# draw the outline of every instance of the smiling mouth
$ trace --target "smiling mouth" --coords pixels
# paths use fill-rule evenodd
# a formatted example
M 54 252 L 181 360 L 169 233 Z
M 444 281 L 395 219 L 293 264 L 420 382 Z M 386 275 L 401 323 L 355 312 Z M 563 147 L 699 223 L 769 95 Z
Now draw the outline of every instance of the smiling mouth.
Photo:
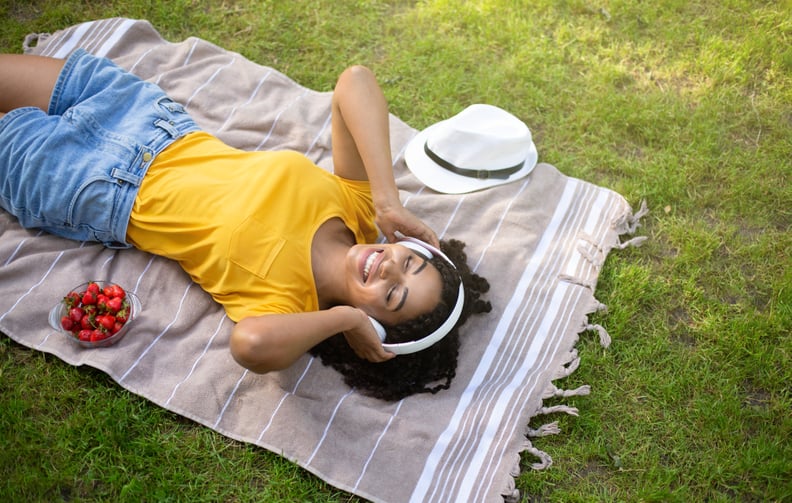
M 377 257 L 384 252 L 378 250 L 372 252 L 366 259 L 363 269 L 363 282 L 366 283 L 368 279 L 373 265 L 376 261 Z

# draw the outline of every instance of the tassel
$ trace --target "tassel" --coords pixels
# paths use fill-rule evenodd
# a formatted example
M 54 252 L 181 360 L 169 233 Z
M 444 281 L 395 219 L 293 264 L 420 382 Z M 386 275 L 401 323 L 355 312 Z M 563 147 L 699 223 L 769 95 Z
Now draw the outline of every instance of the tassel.
M 608 348 L 612 341 L 611 338 L 605 328 L 598 324 L 588 324 L 586 327 L 587 330 L 596 330 L 599 334 L 600 343 L 603 348 Z
M 556 386 L 551 383 L 550 383 L 545 390 L 542 395 L 542 400 L 548 399 L 554 397 L 558 389 Z
M 544 415 L 559 412 L 563 412 L 573 416 L 578 416 L 578 410 L 577 408 L 565 405 L 555 405 L 557 406 L 543 407 L 541 408 L 538 413 Z
M 532 454 L 536 457 L 540 459 L 540 463 L 535 463 L 531 465 L 531 468 L 535 470 L 542 470 L 547 468 L 552 465 L 552 458 L 546 453 L 532 446 L 525 450 Z
M 592 298 L 590 305 L 586 313 L 592 313 L 596 312 L 600 313 L 607 314 L 608 310 L 608 306 Z
M 542 425 L 537 429 L 528 429 L 527 436 L 532 437 L 542 437 L 556 434 L 560 433 L 560 428 L 558 427 L 558 423 L 559 422 L 555 421 L 550 423 Z
M 602 248 L 595 240 L 592 236 L 582 231 L 581 230 L 578 234 L 578 238 L 588 243 L 597 249 L 602 253 L 603 252 Z
M 520 491 L 515 488 L 507 494 L 502 494 L 503 499 L 504 503 L 520 503 Z
M 580 254 L 597 269 L 601 267 L 604 262 L 600 257 L 597 257 L 584 247 L 580 245 L 577 249 Z
M 571 390 L 556 389 L 556 390 L 553 396 L 556 397 L 562 397 L 581 396 L 590 394 L 590 385 L 583 385 L 575 389 Z
M 640 227 L 640 220 L 649 212 L 646 200 L 642 200 L 639 211 L 629 218 L 629 233 L 632 234 Z
M 576 356 L 571 360 L 569 361 L 568 365 L 559 367 L 555 373 L 554 372 L 553 380 L 562 379 L 567 377 L 573 373 L 578 367 L 580 363 L 580 358 Z
M 642 245 L 648 238 L 645 236 L 639 236 L 626 241 L 621 243 L 616 247 L 623 250 L 628 247 L 638 247 Z
M 619 234 L 634 234 L 637 229 L 640 225 L 640 219 L 644 217 L 648 212 L 647 202 L 644 199 L 641 203 L 639 211 L 634 214 L 625 214 L 614 220 L 611 224 L 612 228 Z
M 516 489 L 516 483 L 514 479 L 520 475 L 520 469 L 519 456 L 518 459 L 511 471 L 510 474 L 512 478 L 508 480 L 507 485 L 505 489 L 501 494 L 505 503 L 519 503 L 520 499 L 520 493 L 518 489 Z

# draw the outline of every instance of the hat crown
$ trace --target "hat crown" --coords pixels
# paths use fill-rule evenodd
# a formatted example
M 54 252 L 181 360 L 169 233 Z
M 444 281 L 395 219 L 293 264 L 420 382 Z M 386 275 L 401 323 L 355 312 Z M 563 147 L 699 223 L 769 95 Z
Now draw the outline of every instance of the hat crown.
M 427 138 L 426 147 L 443 160 L 459 168 L 486 171 L 503 169 L 525 162 L 532 145 L 531 133 L 527 126 L 515 116 L 495 106 L 483 104 L 476 104 L 470 106 L 455 116 L 445 121 Z
M 435 123 L 417 134 L 406 147 L 404 155 L 407 167 L 422 183 L 440 193 L 457 194 L 475 191 L 515 181 L 528 175 L 536 165 L 538 154 L 529 129 L 521 120 L 508 112 L 493 105 L 472 104 L 451 118 Z

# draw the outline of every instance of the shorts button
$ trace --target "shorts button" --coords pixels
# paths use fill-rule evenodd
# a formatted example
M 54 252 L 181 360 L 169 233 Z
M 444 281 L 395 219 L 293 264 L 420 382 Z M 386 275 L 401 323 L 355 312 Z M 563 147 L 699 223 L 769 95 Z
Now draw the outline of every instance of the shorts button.
M 149 162 L 152 158 L 152 154 L 148 152 L 145 152 L 142 157 L 143 161 L 145 162 Z

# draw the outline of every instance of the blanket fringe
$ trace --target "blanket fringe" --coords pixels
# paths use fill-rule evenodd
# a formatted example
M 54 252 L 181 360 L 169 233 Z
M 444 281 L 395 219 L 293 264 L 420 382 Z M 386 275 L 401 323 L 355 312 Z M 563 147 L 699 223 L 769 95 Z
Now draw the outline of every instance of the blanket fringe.
M 502 494 L 504 503 L 519 503 L 521 499 L 520 495 L 520 491 L 516 488 L 516 484 L 513 477 L 507 488 L 505 493 Z M 518 475 L 513 475 L 514 478 Z
M 560 433 L 560 429 L 558 426 L 558 421 L 553 421 L 555 422 L 548 423 L 541 426 L 537 429 L 533 429 L 529 428 L 527 432 L 527 436 L 535 438 L 553 435 Z
M 531 468 L 535 470 L 543 470 L 547 468 L 552 465 L 552 459 L 550 455 L 545 452 L 538 449 L 531 444 L 529 447 L 525 449 L 528 452 L 538 458 L 539 458 L 540 462 L 531 464 Z
M 52 35 L 48 33 L 31 33 L 26 35 L 23 42 L 23 51 L 25 54 L 29 53 L 37 46 L 42 43 Z
M 647 202 L 643 199 L 637 212 L 625 214 L 612 222 L 612 229 L 616 234 L 616 238 L 600 244 L 592 237 L 582 232 L 577 236 L 581 242 L 577 248 L 580 256 L 598 270 L 603 266 L 609 251 L 614 248 L 621 249 L 641 246 L 648 238 L 644 236 L 637 236 L 621 242 L 619 237 L 626 234 L 633 235 L 641 225 L 641 220 L 648 212 Z M 569 376 L 579 367 L 580 359 L 576 348 L 572 348 L 565 356 L 560 366 L 556 369 L 542 395 L 542 400 L 590 395 L 591 389 L 590 385 L 583 385 L 575 389 L 568 390 L 559 388 L 552 382 Z M 539 460 L 529 466 L 534 470 L 542 470 L 551 466 L 553 462 L 549 454 L 533 446 L 529 438 L 539 438 L 560 433 L 558 420 L 541 425 L 536 430 L 527 426 L 525 442 L 522 451 L 533 455 Z M 579 332 L 590 331 L 597 332 L 600 344 L 603 348 L 608 348 L 613 340 L 608 332 L 602 325 L 585 320 L 579 328 Z M 562 405 L 544 406 L 535 411 L 534 416 L 561 413 L 578 416 L 578 408 L 563 404 Z M 594 279 L 588 279 L 567 274 L 561 274 L 558 279 L 588 289 L 593 293 L 596 286 L 596 274 Z M 595 313 L 607 313 L 609 307 L 592 296 L 586 310 L 587 315 Z M 513 479 L 503 494 L 506 503 L 515 503 L 519 501 L 520 496 Z M 520 466 L 519 461 L 513 473 L 514 478 L 519 475 Z
M 546 415 L 549 414 L 561 412 L 577 417 L 579 412 L 577 408 L 566 405 L 554 405 L 556 406 L 543 407 L 539 409 L 538 414 Z
M 599 270 L 604 263 L 604 258 L 602 255 L 596 256 L 590 251 L 586 247 L 582 246 L 578 246 L 577 250 L 581 255 L 585 259 L 590 263 L 597 269 Z
M 607 314 L 608 308 L 606 304 L 599 302 L 596 298 L 592 298 L 590 302 L 589 306 L 587 310 L 587 314 L 597 313 Z
M 574 396 L 584 396 L 590 394 L 590 385 L 584 385 L 572 390 L 558 389 L 554 384 L 550 383 L 545 391 L 543 395 L 543 399 L 553 398 L 555 397 L 564 398 Z
M 643 244 L 648 238 L 645 236 L 638 236 L 628 240 L 617 245 L 617 248 L 622 250 L 628 247 L 637 247 Z
M 638 211 L 632 214 L 627 214 L 623 215 L 614 221 L 612 224 L 613 229 L 619 234 L 634 234 L 641 225 L 640 220 L 649 212 L 646 200 L 642 200 L 641 204 Z
M 599 335 L 599 342 L 603 348 L 608 348 L 612 341 L 611 337 L 607 331 L 602 325 L 598 324 L 587 324 L 585 327 L 586 330 L 591 331 L 597 331 Z
M 551 380 L 561 379 L 569 376 L 578 368 L 580 361 L 576 348 L 572 348 L 567 354 L 562 365 L 556 370 Z

